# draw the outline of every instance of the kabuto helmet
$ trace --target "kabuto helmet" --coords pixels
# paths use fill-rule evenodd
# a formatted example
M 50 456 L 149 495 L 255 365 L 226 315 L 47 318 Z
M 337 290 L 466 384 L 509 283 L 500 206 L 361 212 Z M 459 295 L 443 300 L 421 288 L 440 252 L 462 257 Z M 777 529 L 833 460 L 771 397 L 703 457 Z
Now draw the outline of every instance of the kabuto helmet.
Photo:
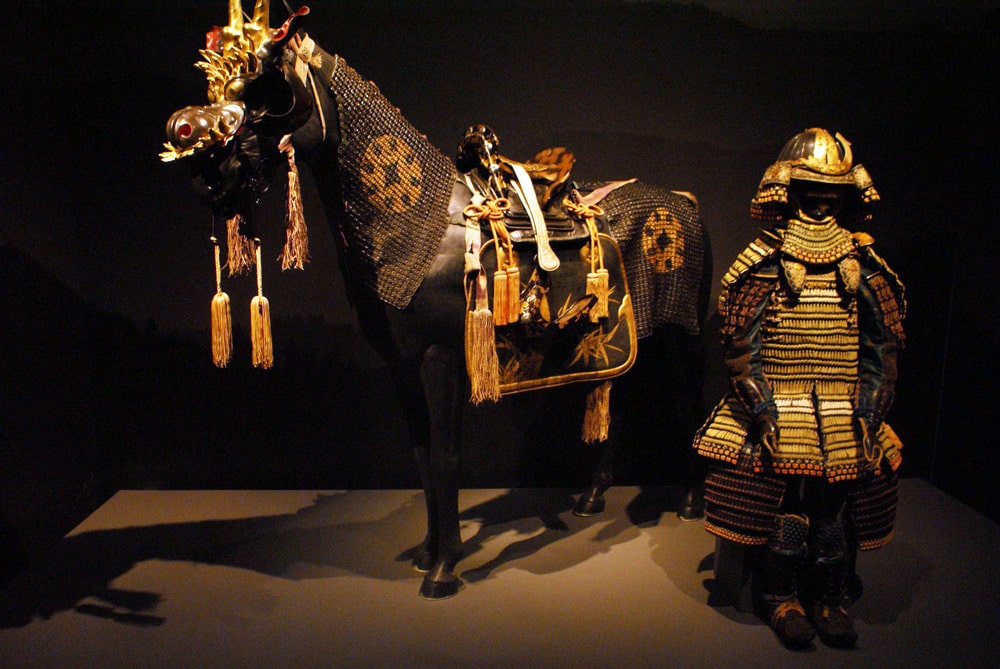
M 751 217 L 758 221 L 772 222 L 782 220 L 787 213 L 789 202 L 789 187 L 793 181 L 815 182 L 844 188 L 845 197 L 841 217 L 850 219 L 854 223 L 864 222 L 871 218 L 871 205 L 879 200 L 879 196 L 866 169 L 860 164 L 853 164 L 853 154 L 850 143 L 839 133 L 833 135 L 823 128 L 811 128 L 797 134 L 788 141 L 780 153 L 777 161 L 766 169 L 750 208 Z

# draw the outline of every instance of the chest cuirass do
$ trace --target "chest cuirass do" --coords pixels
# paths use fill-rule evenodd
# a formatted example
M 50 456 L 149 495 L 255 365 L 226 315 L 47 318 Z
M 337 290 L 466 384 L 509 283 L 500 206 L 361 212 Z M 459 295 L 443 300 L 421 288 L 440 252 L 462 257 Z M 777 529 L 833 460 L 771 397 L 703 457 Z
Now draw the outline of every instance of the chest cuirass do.
M 834 478 L 853 476 L 861 456 L 861 446 L 855 432 L 853 418 L 858 370 L 859 339 L 856 296 L 845 291 L 839 281 L 835 270 L 811 275 L 807 270 L 797 294 L 784 287 L 772 295 L 760 326 L 760 353 L 763 374 L 773 388 L 781 437 L 774 458 L 776 469 L 796 473 L 823 473 Z
M 835 271 L 822 274 L 806 275 L 802 291 L 797 295 L 785 289 L 775 293 L 766 309 L 761 328 L 761 349 L 762 371 L 771 384 L 776 394 L 806 396 L 814 394 L 822 398 L 848 398 L 853 392 L 858 375 L 858 337 L 856 297 L 844 295 L 838 284 Z

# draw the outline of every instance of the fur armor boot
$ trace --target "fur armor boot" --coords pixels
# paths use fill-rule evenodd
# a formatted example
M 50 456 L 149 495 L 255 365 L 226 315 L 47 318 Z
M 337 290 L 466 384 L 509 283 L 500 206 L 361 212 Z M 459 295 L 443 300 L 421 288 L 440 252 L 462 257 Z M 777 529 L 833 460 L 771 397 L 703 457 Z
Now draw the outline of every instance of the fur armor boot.
M 769 618 L 770 625 L 783 644 L 790 649 L 800 650 L 809 648 L 817 633 L 807 618 L 806 612 L 798 597 L 798 582 L 804 559 L 809 525 L 807 517 L 790 514 L 778 517 L 776 529 L 769 542 L 764 562 L 762 596 Z

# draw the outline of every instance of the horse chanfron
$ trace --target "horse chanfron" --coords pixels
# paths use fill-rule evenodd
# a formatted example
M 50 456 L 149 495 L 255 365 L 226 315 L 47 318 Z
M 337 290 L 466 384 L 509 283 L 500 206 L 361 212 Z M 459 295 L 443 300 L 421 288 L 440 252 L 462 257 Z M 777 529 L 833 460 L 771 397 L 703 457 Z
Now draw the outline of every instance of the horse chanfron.
M 194 65 L 206 75 L 208 104 L 187 106 L 173 113 L 166 123 L 167 140 L 159 157 L 165 162 L 184 160 L 190 163 L 198 194 L 214 213 L 228 217 L 239 213 L 244 214 L 257 203 L 269 180 L 269 163 L 278 158 L 277 139 L 302 126 L 312 114 L 313 98 L 284 57 L 286 44 L 293 38 L 296 23 L 310 11 L 306 6 L 291 14 L 282 26 L 275 30 L 269 28 L 269 1 L 257 0 L 251 21 L 245 20 L 240 0 L 229 0 L 229 25 L 215 27 L 206 34 L 206 47 L 199 52 L 203 58 Z

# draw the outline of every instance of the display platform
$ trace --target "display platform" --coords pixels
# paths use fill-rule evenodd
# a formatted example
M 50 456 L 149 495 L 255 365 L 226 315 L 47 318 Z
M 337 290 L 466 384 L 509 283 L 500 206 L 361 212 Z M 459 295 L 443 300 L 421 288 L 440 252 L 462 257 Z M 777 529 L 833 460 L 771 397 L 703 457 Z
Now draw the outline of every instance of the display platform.
M 67 536 L 43 563 L 32 565 L 0 591 L 0 667 L 213 667 L 714 667 L 770 667 L 790 665 L 798 655 L 782 648 L 767 626 L 751 614 L 714 602 L 712 565 L 715 543 L 698 522 L 682 523 L 673 512 L 678 490 L 614 487 L 604 514 L 588 520 L 571 516 L 571 490 L 462 490 L 461 499 L 466 557 L 458 568 L 465 585 L 455 598 L 431 602 L 418 597 L 420 577 L 406 562 L 406 552 L 419 544 L 424 526 L 421 491 L 120 491 Z M 903 480 L 896 538 L 887 548 L 861 556 L 859 567 L 866 591 L 852 609 L 861 636 L 856 650 L 833 650 L 820 644 L 804 658 L 814 667 L 992 666 L 1000 655 L 1000 527 L 920 480 Z

